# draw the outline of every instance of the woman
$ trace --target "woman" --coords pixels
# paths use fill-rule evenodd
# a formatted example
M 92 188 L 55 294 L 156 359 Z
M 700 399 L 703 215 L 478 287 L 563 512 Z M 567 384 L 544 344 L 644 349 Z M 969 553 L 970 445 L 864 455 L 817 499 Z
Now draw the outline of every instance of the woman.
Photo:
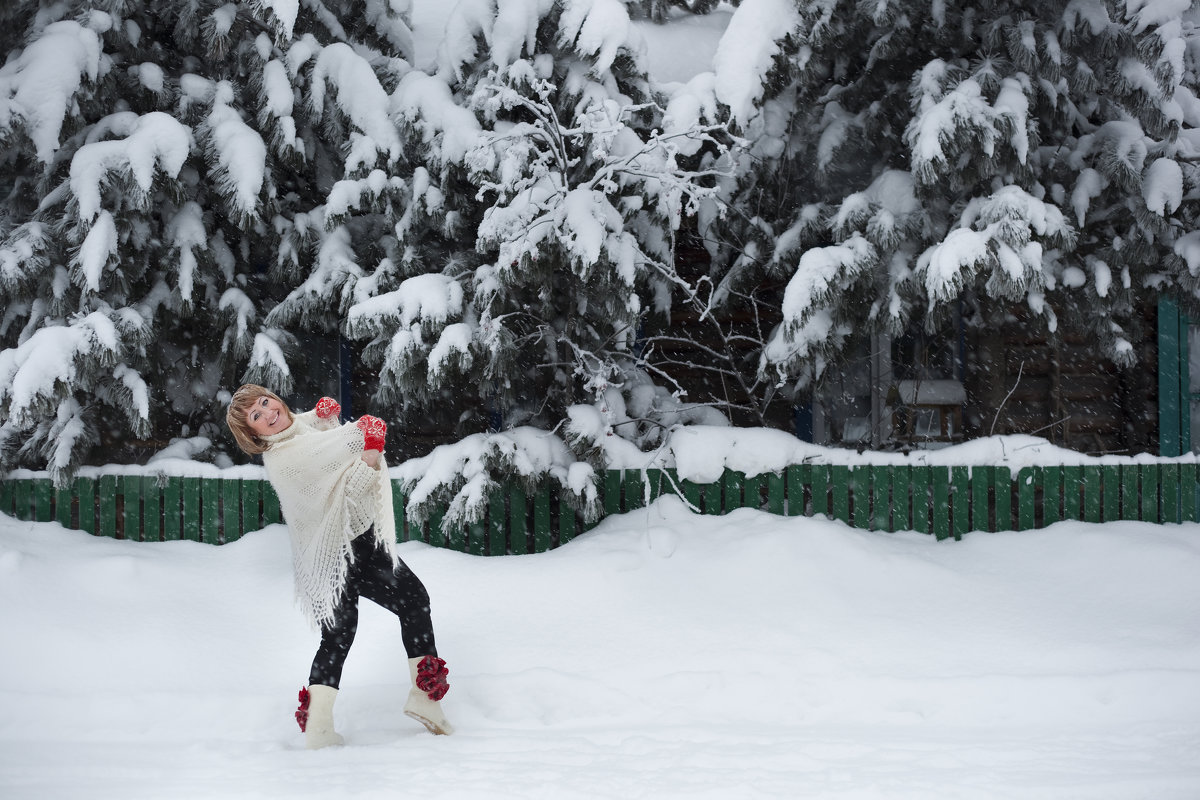
M 311 621 L 320 627 L 321 639 L 296 715 L 310 750 L 344 742 L 334 731 L 332 709 L 346 658 L 357 630 L 359 596 L 364 596 L 396 614 L 400 621 L 413 684 L 404 711 L 436 734 L 453 733 L 438 703 L 448 690 L 445 662 L 437 656 L 427 590 L 395 553 L 396 534 L 390 482 L 383 453 L 387 425 L 377 418 L 366 415 L 354 423 L 339 423 L 340 405 L 324 397 L 313 410 L 294 415 L 283 400 L 265 387 L 247 384 L 235 391 L 227 412 L 227 423 L 241 450 L 252 455 L 261 454 L 268 478 L 276 492 L 291 537 L 297 596 Z

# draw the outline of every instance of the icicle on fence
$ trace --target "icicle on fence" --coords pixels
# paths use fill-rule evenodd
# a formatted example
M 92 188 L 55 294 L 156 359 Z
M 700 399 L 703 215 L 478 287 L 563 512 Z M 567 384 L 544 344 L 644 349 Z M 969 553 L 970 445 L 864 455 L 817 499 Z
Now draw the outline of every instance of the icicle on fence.
M 827 515 L 859 528 L 882 531 L 910 530 L 957 540 L 970 531 L 1029 530 L 1067 519 L 1098 523 L 1123 519 L 1173 524 L 1200 519 L 1196 465 L 1173 463 L 1025 467 L 1013 478 L 1008 467 L 974 467 L 797 465 L 779 473 L 749 477 L 729 470 L 714 484 L 679 481 L 673 470 L 607 471 L 600 487 L 602 517 L 640 508 L 664 494 L 678 494 L 700 514 L 723 514 L 745 506 L 787 516 Z M 70 486 L 56 490 L 48 478 L 0 479 L 0 512 L 25 520 L 50 521 L 101 536 L 140 541 L 190 540 L 221 545 L 281 520 L 277 496 L 263 480 L 127 475 L 105 475 L 95 478 L 77 478 Z M 422 525 L 411 524 L 404 516 L 405 498 L 396 484 L 393 495 L 399 537 L 478 555 L 539 553 L 560 546 L 593 526 L 561 498 L 551 485 L 530 493 L 515 485 L 500 487 L 491 497 L 483 518 L 465 526 L 446 526 L 437 512 Z

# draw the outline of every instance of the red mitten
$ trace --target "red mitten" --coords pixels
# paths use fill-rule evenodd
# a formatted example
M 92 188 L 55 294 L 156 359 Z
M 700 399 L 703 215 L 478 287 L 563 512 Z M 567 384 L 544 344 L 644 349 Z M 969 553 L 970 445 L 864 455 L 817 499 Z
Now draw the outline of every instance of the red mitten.
M 305 732 L 308 718 L 308 712 L 310 701 L 310 697 L 307 687 L 302 687 L 299 692 L 299 707 L 295 713 L 295 717 L 300 728 L 301 732 Z
M 364 415 L 357 420 L 356 424 L 364 433 L 364 450 L 378 450 L 382 452 L 384 448 L 387 427 L 385 421 L 370 415 Z
M 341 408 L 339 403 L 331 397 L 323 397 L 317 403 L 315 409 L 318 418 L 324 420 L 335 418 L 340 414 Z

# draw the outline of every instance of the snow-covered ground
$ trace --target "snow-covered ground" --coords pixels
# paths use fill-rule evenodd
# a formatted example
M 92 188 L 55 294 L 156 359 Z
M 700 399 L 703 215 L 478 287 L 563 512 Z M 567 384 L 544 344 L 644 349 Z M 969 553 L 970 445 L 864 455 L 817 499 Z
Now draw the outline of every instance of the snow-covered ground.
M 565 548 L 532 557 L 478 558 L 408 542 L 401 553 L 431 588 L 441 653 L 449 661 L 452 689 L 445 702 L 458 734 L 435 738 L 400 713 L 408 686 L 395 620 L 367 602 L 335 714 L 348 746 L 309 753 L 291 717 L 316 639 L 293 605 L 287 535 L 278 525 L 221 548 L 189 542 L 130 544 L 0 516 L 0 798 L 11 800 L 242 798 L 920 798 L 1196 800 L 1200 788 L 1200 526 L 1063 523 L 1038 532 L 969 535 L 960 542 L 856 530 L 822 519 L 780 518 L 747 509 L 724 517 L 695 517 L 671 497 L 645 510 L 612 518 Z

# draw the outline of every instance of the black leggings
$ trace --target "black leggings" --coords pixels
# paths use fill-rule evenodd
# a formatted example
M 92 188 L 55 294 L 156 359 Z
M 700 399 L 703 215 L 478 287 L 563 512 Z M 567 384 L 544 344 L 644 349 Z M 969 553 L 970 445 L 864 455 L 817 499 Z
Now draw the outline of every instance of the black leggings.
M 409 658 L 437 654 L 431 617 L 429 595 L 419 578 L 402 562 L 394 569 L 388 554 L 376 544 L 373 530 L 369 530 L 352 541 L 353 558 L 348 566 L 344 593 L 335 611 L 333 620 L 322 628 L 322 638 L 310 671 L 309 685 L 325 685 L 338 689 L 344 664 L 356 634 L 359 613 L 358 600 L 361 595 L 397 615 L 402 627 L 403 642 Z

